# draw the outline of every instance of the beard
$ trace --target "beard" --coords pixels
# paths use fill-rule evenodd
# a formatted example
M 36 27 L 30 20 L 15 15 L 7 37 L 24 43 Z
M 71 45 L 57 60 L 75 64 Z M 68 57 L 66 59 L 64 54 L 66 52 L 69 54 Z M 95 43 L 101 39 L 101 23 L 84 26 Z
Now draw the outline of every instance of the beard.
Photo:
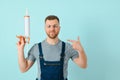
M 55 32 L 51 33 L 47 33 L 48 37 L 52 39 L 54 39 L 58 36 L 59 32 L 55 33 Z

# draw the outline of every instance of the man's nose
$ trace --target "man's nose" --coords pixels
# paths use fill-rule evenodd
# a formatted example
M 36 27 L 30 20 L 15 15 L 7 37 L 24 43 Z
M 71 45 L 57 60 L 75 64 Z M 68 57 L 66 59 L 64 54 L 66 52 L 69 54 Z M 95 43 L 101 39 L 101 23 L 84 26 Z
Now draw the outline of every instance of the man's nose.
M 52 27 L 51 25 L 50 30 L 54 30 L 55 29 L 53 25 Z

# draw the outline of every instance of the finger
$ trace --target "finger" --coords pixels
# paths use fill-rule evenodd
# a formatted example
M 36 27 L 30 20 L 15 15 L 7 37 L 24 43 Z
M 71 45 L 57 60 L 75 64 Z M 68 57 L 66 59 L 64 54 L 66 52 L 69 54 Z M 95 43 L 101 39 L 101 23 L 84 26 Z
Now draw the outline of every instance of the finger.
M 20 37 L 16 35 L 17 39 L 18 38 Z
M 77 40 L 80 41 L 80 38 L 79 35 Z
M 17 46 L 20 44 L 16 43 Z
M 15 44 L 18 46 L 22 43 L 20 41 Z
M 66 40 L 73 43 L 75 41 L 73 40 Z
M 28 45 L 30 41 L 30 37 L 28 37 Z
M 16 34 L 16 37 L 20 39 L 22 36 L 17 36 Z
M 21 43 L 26 43 L 25 38 L 26 37 L 22 37 L 21 39 Z
M 20 35 L 21 36 L 17 36 L 16 34 L 16 37 L 20 39 L 22 38 L 26 38 L 25 37 Z
M 21 44 L 22 43 L 24 42 L 22 37 L 20 40 Z
M 26 43 L 25 38 L 24 36 L 17 36 L 15 37 L 19 38 L 20 42 L 23 43 L 23 42 Z

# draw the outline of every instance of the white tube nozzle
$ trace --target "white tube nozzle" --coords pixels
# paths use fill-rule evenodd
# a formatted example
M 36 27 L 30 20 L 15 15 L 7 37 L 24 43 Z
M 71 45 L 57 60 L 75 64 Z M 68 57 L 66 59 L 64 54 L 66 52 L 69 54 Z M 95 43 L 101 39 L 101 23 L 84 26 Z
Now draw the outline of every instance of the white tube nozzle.
M 28 16 L 28 9 L 26 7 L 26 16 Z

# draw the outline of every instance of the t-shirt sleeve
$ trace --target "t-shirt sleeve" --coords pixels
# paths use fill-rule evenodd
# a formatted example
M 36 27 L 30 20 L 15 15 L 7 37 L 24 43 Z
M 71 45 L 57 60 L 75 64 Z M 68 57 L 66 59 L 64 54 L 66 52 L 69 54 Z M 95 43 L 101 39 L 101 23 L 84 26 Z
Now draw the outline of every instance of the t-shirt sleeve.
M 35 46 L 34 44 L 28 52 L 28 55 L 26 59 L 31 61 L 35 62 L 36 58 L 35 57 L 35 53 L 36 43 Z
M 67 51 L 68 54 L 71 59 L 73 60 L 79 56 L 78 53 L 78 51 L 74 50 L 71 44 L 67 43 L 66 47 Z

